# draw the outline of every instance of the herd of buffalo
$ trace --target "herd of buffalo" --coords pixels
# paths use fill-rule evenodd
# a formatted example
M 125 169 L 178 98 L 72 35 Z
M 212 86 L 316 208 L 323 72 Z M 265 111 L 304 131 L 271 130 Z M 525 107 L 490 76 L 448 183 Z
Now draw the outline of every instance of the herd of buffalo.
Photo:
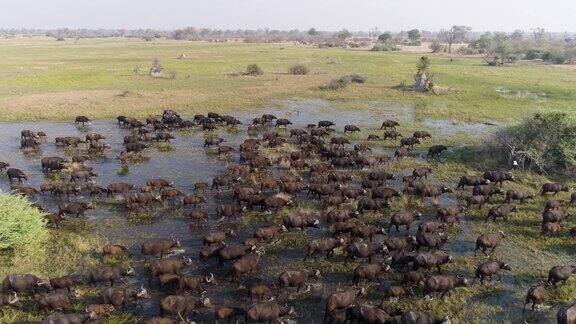
M 305 308 L 310 312 L 323 312 L 325 323 L 450 323 L 450 318 L 426 312 L 397 307 L 395 302 L 407 297 L 443 298 L 460 287 L 482 285 L 505 272 L 515 271 L 505 261 L 494 257 L 494 251 L 507 236 L 502 230 L 477 237 L 474 254 L 481 253 L 487 258 L 476 266 L 473 279 L 447 272 L 445 266 L 459 257 L 443 250 L 450 229 L 457 226 L 467 209 L 489 207 L 485 212 L 485 222 L 500 222 L 522 209 L 523 202 L 534 197 L 533 193 L 502 189 L 502 183 L 515 180 L 511 173 L 491 170 L 477 176 L 463 176 L 457 184 L 441 184 L 428 179 L 436 171 L 428 167 L 416 167 L 408 174 L 387 173 L 385 167 L 414 153 L 414 147 L 428 140 L 432 134 L 418 130 L 409 137 L 397 131 L 398 122 L 385 120 L 378 131 L 361 141 L 352 142 L 347 134 L 360 132 L 358 125 L 344 125 L 343 135 L 335 130 L 335 123 L 325 120 L 296 129 L 290 120 L 266 114 L 252 120 L 244 141 L 238 146 L 229 145 L 214 131 L 223 127 L 234 128 L 242 124 L 237 118 L 211 113 L 186 120 L 173 111 L 167 110 L 161 115 L 141 120 L 123 116 L 117 118 L 118 125 L 126 130 L 122 151 L 117 157 L 123 165 L 149 150 L 155 142 L 169 142 L 175 138 L 170 132 L 192 128 L 204 131 L 206 152 L 222 156 L 239 155 L 238 162 L 228 158 L 227 168 L 208 182 L 195 182 L 189 191 L 175 186 L 171 179 L 151 178 L 142 186 L 121 182 L 97 185 L 98 175 L 90 165 L 91 156 L 105 154 L 111 148 L 106 142 L 106 134 L 88 133 L 83 137 L 56 137 L 52 141 L 57 146 L 79 148 L 74 155 L 42 157 L 40 163 L 47 180 L 38 187 L 26 186 L 27 174 L 8 161 L 0 163 L 0 170 L 5 170 L 14 191 L 26 196 L 46 214 L 47 226 L 57 227 L 68 218 L 83 217 L 87 211 L 99 208 L 92 198 L 120 200 L 126 210 L 134 214 L 145 213 L 164 203 L 186 209 L 191 231 L 204 231 L 197 260 L 181 255 L 184 247 L 176 237 L 155 238 L 140 242 L 137 250 L 118 244 L 102 246 L 103 259 L 130 260 L 124 265 L 103 265 L 75 274 L 46 280 L 30 274 L 10 274 L 3 279 L 0 305 L 19 308 L 24 303 L 33 304 L 46 314 L 42 323 L 82 323 L 113 314 L 151 297 L 149 287 L 160 287 L 159 312 L 156 317 L 145 319 L 146 323 L 202 322 L 207 321 L 283 322 L 298 321 L 299 315 L 289 303 L 295 295 L 306 294 L 330 275 L 321 265 L 319 257 L 354 266 L 347 280 L 335 286 L 325 299 L 323 307 Z M 307 247 L 301 256 L 304 266 L 287 265 L 283 272 L 273 274 L 274 280 L 251 280 L 267 271 L 262 265 L 270 253 L 282 248 L 281 241 L 287 240 L 291 231 L 300 231 L 308 236 Z M 576 265 L 559 265 L 550 269 L 548 277 L 528 290 L 525 301 L 533 310 L 545 301 L 546 292 L 565 283 L 576 271 Z M 563 232 L 567 206 L 576 203 L 575 191 L 570 202 L 548 199 L 542 211 L 542 235 L 576 235 L 576 227 Z M 262 213 L 270 223 L 255 229 L 250 237 L 241 235 L 230 225 L 253 213 Z M 82 286 L 100 287 L 99 302 L 88 305 L 84 312 L 75 312 L 75 305 L 81 297 L 75 288 Z M 223 281 L 238 287 L 239 297 L 227 304 L 213 305 L 213 295 Z M 21 149 L 36 150 L 49 141 L 45 132 L 22 130 Z M 422 215 L 423 210 L 397 210 L 397 202 L 429 199 L 435 207 L 435 215 Z M 143 285 L 127 285 L 125 277 L 135 275 L 135 269 L 127 265 L 137 257 L 146 261 Z M 557 310 L 557 323 L 576 323 L 576 302 Z M 393 156 L 377 153 L 370 143 L 375 141 L 391 141 L 398 144 Z M 465 203 L 445 203 L 444 194 L 472 188 Z M 571 188 L 557 183 L 543 184 L 540 194 L 554 196 Z M 427 158 L 433 159 L 446 153 L 447 145 L 429 146 Z M 48 197 L 56 202 L 57 210 L 51 211 L 41 203 Z M 215 210 L 206 210 L 208 196 L 218 197 Z M 77 116 L 78 127 L 89 127 L 90 118 Z M 210 220 L 226 220 L 217 227 L 205 228 Z M 369 295 L 387 301 L 377 305 L 369 302 Z M 504 203 L 494 204 L 495 195 L 502 195 Z

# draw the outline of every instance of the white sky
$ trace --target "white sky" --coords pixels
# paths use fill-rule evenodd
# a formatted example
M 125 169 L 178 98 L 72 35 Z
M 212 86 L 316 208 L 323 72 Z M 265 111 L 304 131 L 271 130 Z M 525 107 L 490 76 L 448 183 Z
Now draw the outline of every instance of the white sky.
M 61 27 L 78 28 L 119 28 L 134 29 L 139 28 L 174 29 L 189 26 L 228 29 L 255 29 L 267 27 L 274 29 L 306 29 L 314 27 L 320 30 L 339 30 L 343 28 L 367 31 L 374 27 L 384 30 L 396 31 L 417 28 L 434 31 L 456 24 L 470 25 L 475 31 L 512 31 L 516 29 L 530 30 L 540 26 L 550 31 L 576 31 L 576 0 L 484 0 L 480 1 L 460 0 L 0 0 L 0 28 L 57 28 Z

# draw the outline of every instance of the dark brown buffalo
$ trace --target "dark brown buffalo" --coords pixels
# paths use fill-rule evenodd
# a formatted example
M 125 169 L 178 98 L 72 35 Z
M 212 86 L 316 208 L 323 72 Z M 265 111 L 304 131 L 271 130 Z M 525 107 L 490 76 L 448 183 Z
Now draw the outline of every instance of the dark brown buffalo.
M 289 287 L 297 287 L 297 294 L 303 286 L 308 285 L 308 280 L 315 278 L 320 278 L 321 274 L 320 270 L 314 269 L 316 270 L 288 270 L 281 273 L 278 278 L 278 288 L 281 289 Z
M 442 222 L 431 221 L 427 221 L 419 224 L 418 229 L 418 233 L 434 233 L 439 230 L 442 230 L 446 228 L 446 224 Z
M 74 291 L 70 292 L 59 292 L 43 293 L 35 296 L 35 300 L 38 305 L 40 309 L 44 310 L 45 312 L 58 310 L 65 311 L 69 311 L 73 310 L 72 302 L 80 296 L 77 292 Z
M 80 115 L 82 116 L 76 116 L 75 121 L 76 124 L 81 124 L 83 125 L 90 122 L 90 119 L 88 117 L 84 116 Z
M 112 183 L 107 186 L 107 192 L 108 196 L 109 196 L 116 193 L 120 193 L 124 194 L 130 191 L 131 190 L 135 189 L 135 185 L 126 183 Z
M 389 206 L 385 199 L 374 199 L 366 197 L 363 197 L 358 201 L 357 206 L 357 210 L 359 213 L 363 213 L 365 211 L 372 211 L 377 212 Z
M 235 244 L 229 246 L 224 247 L 218 251 L 218 255 L 219 265 L 222 266 L 225 261 L 235 260 L 240 258 L 250 252 L 254 251 L 257 247 L 253 245 Z
M 413 236 L 399 236 L 395 237 L 391 237 L 385 240 L 384 242 L 386 246 L 390 252 L 403 252 L 406 250 L 412 250 L 412 246 L 417 243 L 416 242 L 416 238 Z
M 123 306 L 134 302 L 139 299 L 143 299 L 150 298 L 148 294 L 147 290 L 141 287 L 137 290 L 129 288 L 117 288 L 111 287 L 103 290 L 100 295 L 101 300 L 104 304 L 108 304 L 112 305 L 117 308 L 121 308 Z
M 478 208 L 481 208 L 483 204 L 487 203 L 488 202 L 490 198 L 489 196 L 478 195 L 474 195 L 470 197 L 469 197 L 466 199 L 467 203 L 467 207 L 469 207 L 473 205 L 478 205 Z
M 278 322 L 282 317 L 289 316 L 295 316 L 296 314 L 294 308 L 286 306 L 281 306 L 276 303 L 267 302 L 263 303 L 257 304 L 248 309 L 245 314 L 245 323 L 258 323 L 263 322 L 267 323 Z
M 383 136 L 383 140 L 392 139 L 392 140 L 396 140 L 397 138 L 401 138 L 403 137 L 398 131 L 394 130 L 388 130 L 390 131 L 385 131 Z
M 33 293 L 37 291 L 41 288 L 50 288 L 49 283 L 41 279 L 34 275 L 28 274 L 20 275 L 12 274 L 8 274 L 4 279 L 2 285 L 2 292 L 12 292 L 28 294 L 29 293 Z
M 200 260 L 205 261 L 206 261 L 210 258 L 218 256 L 218 251 L 227 245 L 224 243 L 217 243 L 215 244 L 207 245 L 203 246 L 200 250 L 199 255 Z
M 542 224 L 542 235 L 549 235 L 551 236 L 559 234 L 562 228 L 561 224 L 552 222 L 545 222 L 543 223 Z
M 126 268 L 121 266 L 102 266 L 90 270 L 87 276 L 87 283 L 91 285 L 99 283 L 110 283 L 110 286 L 113 286 L 116 282 L 121 281 L 124 276 L 133 275 L 135 274 L 133 269 L 130 267 Z
M 503 172 L 499 171 L 486 171 L 483 175 L 484 178 L 489 180 L 495 184 L 501 183 L 499 184 L 501 184 L 505 181 L 512 181 L 514 180 L 514 176 L 508 173 Z
M 93 177 L 97 177 L 99 175 L 91 171 L 78 171 L 74 170 L 76 171 L 72 171 L 70 175 L 71 179 L 70 180 L 75 182 L 75 181 L 79 180 L 83 180 L 87 182 Z
M 502 189 L 498 187 L 497 187 L 493 184 L 488 184 L 486 185 L 480 185 L 474 186 L 472 193 L 474 195 L 480 195 L 492 197 L 495 194 L 502 194 L 504 193 Z
M 359 289 L 354 289 L 338 292 L 331 293 L 327 299 L 324 318 L 324 322 L 332 317 L 336 311 L 345 309 L 349 308 L 356 303 L 356 300 L 358 297 L 366 295 L 366 290 L 363 288 Z
M 283 218 L 283 225 L 289 230 L 295 228 L 297 228 L 303 231 L 309 227 L 319 228 L 320 222 L 317 218 L 302 214 L 297 213 L 287 216 Z
M 537 306 L 542 304 L 547 295 L 546 290 L 547 286 L 544 282 L 540 282 L 539 284 L 530 288 L 527 293 L 523 309 L 523 313 L 525 312 L 527 304 L 532 303 L 531 308 L 533 310 L 535 310 Z
M 489 211 L 486 219 L 486 223 L 487 222 L 491 219 L 495 222 L 497 218 L 503 218 L 504 220 L 508 220 L 508 216 L 513 213 L 518 211 L 518 207 L 513 205 L 507 204 L 503 204 L 492 207 Z
M 178 292 L 189 291 L 193 291 L 199 293 L 197 294 L 202 294 L 206 292 L 206 291 L 202 285 L 208 283 L 215 284 L 215 276 L 211 273 L 207 276 L 189 275 L 185 275 L 179 276 L 178 281 Z
M 432 313 L 416 311 L 406 311 L 399 317 L 398 322 L 402 324 L 451 324 L 450 318 L 446 317 L 442 319 L 438 318 Z
M 260 241 L 268 241 L 279 235 L 281 233 L 286 231 L 288 229 L 283 225 L 281 226 L 268 226 L 259 228 L 254 232 L 253 237 Z
M 372 262 L 372 258 L 379 253 L 383 254 L 388 252 L 388 248 L 386 246 L 384 242 L 382 242 L 375 244 L 368 242 L 354 242 L 346 247 L 346 257 L 345 262 L 353 260 L 356 258 L 363 259 L 368 259 L 368 262 Z
M 476 254 L 478 250 L 482 249 L 482 252 L 487 256 L 493 254 L 495 249 L 499 244 L 502 239 L 506 237 L 503 231 L 499 231 L 498 233 L 487 234 L 483 234 L 478 237 L 476 241 L 476 246 L 474 252 Z M 489 253 L 485 252 L 490 249 Z
M 388 323 L 389 316 L 386 311 L 376 306 L 369 305 L 365 304 L 360 304 L 354 306 L 347 311 L 348 318 L 353 324 L 355 320 L 361 323 L 381 324 Z
M 206 234 L 203 238 L 203 244 L 206 245 L 212 244 L 219 243 L 223 242 L 226 237 L 235 236 L 235 232 L 231 229 L 227 229 L 229 230 L 221 231 L 214 231 Z
M 360 132 L 360 128 L 358 126 L 352 125 L 345 125 L 344 129 L 344 133 L 351 132 L 349 133 Z
M 206 202 L 206 198 L 204 196 L 196 195 L 191 195 L 189 196 L 185 196 L 183 199 L 183 205 L 192 205 L 194 209 L 195 208 L 200 204 Z
M 161 259 L 163 255 L 171 252 L 175 248 L 180 247 L 180 241 L 175 238 L 165 239 L 161 238 L 159 239 L 151 239 L 146 241 L 142 243 L 141 248 L 141 253 L 145 256 L 151 256 L 149 255 L 155 256 L 159 255 Z
M 374 235 L 381 234 L 383 235 L 387 233 L 386 232 L 385 228 L 381 227 L 378 227 L 374 225 L 369 224 L 367 225 L 359 225 L 352 230 L 352 234 L 356 237 L 358 237 L 364 239 L 369 239 L 371 242 Z
M 384 274 L 390 271 L 390 267 L 388 265 L 380 263 L 369 263 L 367 264 L 362 264 L 358 266 L 354 269 L 352 282 L 356 287 L 361 280 L 372 280 L 377 279 L 381 284 L 382 282 L 380 277 Z
M 561 282 L 561 286 L 563 286 L 572 274 L 576 274 L 576 266 L 569 265 L 567 266 L 555 266 L 550 269 L 548 274 L 548 278 L 547 282 L 554 287 L 556 287 L 557 282 Z
M 558 193 L 564 191 L 564 192 L 568 192 L 571 190 L 570 189 L 567 185 L 563 185 L 558 183 L 547 183 L 542 185 L 541 192 L 539 192 L 543 195 L 547 193 L 553 193 L 553 197 L 554 196 Z
M 262 250 L 257 250 L 256 252 L 245 256 L 238 260 L 233 263 L 232 267 L 231 274 L 234 280 L 238 282 L 241 276 L 245 274 L 252 274 L 255 269 L 259 263 L 261 258 L 264 253 Z
M 50 279 L 50 286 L 54 289 L 56 290 L 61 289 L 65 289 L 71 292 L 72 288 L 73 288 L 83 283 L 83 277 L 79 275 L 65 275 L 67 276 L 58 277 Z
M 149 283 L 153 279 L 161 275 L 165 274 L 169 274 L 180 275 L 181 270 L 192 265 L 192 259 L 185 257 L 177 257 L 173 258 L 160 259 L 156 260 L 150 265 L 150 272 Z
M 557 323 L 560 324 L 572 324 L 576 323 L 576 302 L 574 302 L 566 306 L 560 308 L 557 313 Z
M 396 121 L 388 119 L 383 122 L 380 129 L 382 129 L 393 128 L 393 129 L 397 126 L 399 126 L 399 123 Z
M 177 315 L 183 317 L 185 320 L 191 314 L 196 313 L 198 309 L 203 308 L 208 308 L 213 307 L 209 298 L 203 298 L 199 299 L 192 296 L 186 295 L 171 295 L 164 298 L 160 301 L 160 305 L 161 315 Z
M 470 285 L 467 279 L 462 277 L 449 275 L 434 275 L 429 277 L 424 280 L 424 294 L 441 293 L 441 298 L 444 298 L 445 294 L 450 294 L 451 290 L 457 287 L 466 286 Z
M 14 294 L 0 294 L 0 307 L 7 306 L 9 306 L 17 309 L 22 307 L 22 305 L 18 296 L 16 292 L 12 293 Z
M 420 253 L 415 256 L 413 260 L 413 270 L 417 271 L 420 268 L 430 269 L 435 267 L 440 274 L 441 272 L 441 266 L 445 264 L 453 261 L 453 257 L 449 255 L 443 251 L 434 251 L 436 252 Z
M 489 279 L 489 281 L 492 281 L 492 276 L 497 273 L 501 270 L 506 270 L 510 271 L 511 267 L 504 262 L 500 261 L 488 261 L 483 263 L 478 266 L 475 273 L 475 277 L 472 283 L 475 283 L 476 279 L 480 279 L 481 284 L 484 284 L 484 280 L 487 276 Z
M 534 198 L 535 194 L 527 192 L 521 192 L 514 190 L 507 190 L 505 199 L 506 203 L 510 203 L 514 200 L 519 200 L 522 204 L 525 200 Z
M 275 288 L 275 284 L 269 285 L 258 283 L 251 285 L 248 291 L 248 294 L 252 301 L 258 300 L 262 300 L 268 296 L 268 297 L 272 297 L 272 289 Z
M 433 170 L 431 168 L 427 167 L 418 167 L 413 170 L 413 174 L 412 174 L 415 179 L 419 179 L 423 178 L 428 179 L 428 175 L 432 173 Z
M 419 251 L 419 249 L 425 247 L 430 250 L 435 249 L 440 249 L 442 245 L 448 241 L 448 239 L 445 233 L 440 232 L 438 233 L 421 233 L 417 234 L 416 239 L 417 240 L 416 251 Z
M 453 190 L 445 186 L 437 186 L 428 184 L 424 185 L 424 186 L 416 188 L 416 193 L 419 197 L 423 198 L 428 197 L 435 199 L 444 193 L 449 193 Z
M 89 320 L 95 318 L 95 314 L 90 312 L 91 313 L 67 313 L 69 314 L 55 313 L 44 317 L 41 323 L 44 324 L 80 324 L 85 323 Z
M 371 198 L 376 199 L 380 198 L 382 199 L 389 200 L 393 198 L 394 197 L 401 197 L 402 193 L 392 188 L 386 187 L 378 187 L 371 190 Z
M 93 209 L 93 205 L 91 203 L 77 202 L 63 202 L 58 205 L 59 209 L 59 214 L 62 215 L 74 215 L 78 217 L 80 216 L 84 216 L 86 210 Z
M 558 210 L 562 207 L 562 203 L 564 202 L 557 200 L 547 200 L 545 204 L 544 211 L 553 210 Z
M 432 157 L 442 154 L 442 152 L 448 149 L 448 147 L 444 145 L 434 145 L 429 148 L 427 156 Z
M 158 190 L 168 187 L 172 187 L 174 184 L 174 183 L 164 179 L 158 178 L 154 178 L 156 179 L 151 179 L 146 182 L 146 185 Z
M 413 148 L 414 145 L 419 144 L 420 144 L 420 142 L 418 138 L 410 137 L 406 138 L 402 138 L 400 141 L 402 147 L 403 146 L 410 148 Z
M 462 176 L 459 181 L 457 188 L 458 189 L 464 189 L 464 187 L 468 186 L 472 186 L 472 187 L 480 185 L 485 185 L 490 183 L 490 180 L 488 180 L 482 177 L 478 176 Z
M 389 233 L 391 229 L 390 228 L 395 227 L 397 232 L 401 231 L 399 230 L 400 226 L 406 226 L 406 230 L 409 231 L 412 222 L 421 218 L 422 214 L 418 212 L 399 212 L 391 215 L 390 223 L 388 229 Z
M 22 170 L 14 168 L 8 168 L 6 172 L 9 180 L 11 182 L 15 179 L 16 179 L 20 182 L 23 182 L 23 180 L 28 180 L 27 176 L 25 174 Z
M 116 310 L 114 306 L 110 304 L 89 304 L 86 308 L 86 312 L 89 313 L 93 313 L 97 319 L 102 317 L 106 317 L 110 318 L 112 316 L 112 312 Z
M 140 152 L 147 148 L 148 148 L 148 146 L 142 143 L 128 143 L 125 145 L 126 151 L 126 152 L 130 153 L 131 152 L 139 153 Z
M 323 238 L 321 239 L 316 239 L 309 242 L 308 244 L 306 256 L 304 258 L 305 261 L 308 257 L 318 253 L 326 253 L 326 257 L 328 260 L 332 254 L 333 256 L 334 250 L 338 247 L 343 246 L 345 240 L 341 238 L 335 239 L 337 238 Z
M 217 308 L 214 313 L 214 324 L 218 324 L 220 320 L 226 320 L 228 324 L 229 323 L 234 320 L 235 322 L 238 317 L 244 317 L 246 312 L 243 308 L 222 306 Z

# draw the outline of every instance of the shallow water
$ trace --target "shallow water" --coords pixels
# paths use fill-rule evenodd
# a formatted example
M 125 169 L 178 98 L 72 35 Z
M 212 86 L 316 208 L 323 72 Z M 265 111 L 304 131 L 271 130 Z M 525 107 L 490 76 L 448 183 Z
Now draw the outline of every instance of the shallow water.
M 162 153 L 155 148 L 149 148 L 145 153 L 151 160 L 142 163 L 130 165 L 129 172 L 121 176 L 117 174 L 121 164 L 115 157 L 121 152 L 123 137 L 131 132 L 119 127 L 113 120 L 97 121 L 84 128 L 77 128 L 73 123 L 57 123 L 49 122 L 0 124 L 0 161 L 8 161 L 13 167 L 22 169 L 29 177 L 27 185 L 38 187 L 45 179 L 40 166 L 40 157 L 45 156 L 63 156 L 66 150 L 53 144 L 54 136 L 83 136 L 90 131 L 106 135 L 104 142 L 112 146 L 105 158 L 89 162 L 99 176 L 95 180 L 103 187 L 112 182 L 129 182 L 141 188 L 150 178 L 164 178 L 174 182 L 175 186 L 188 194 L 192 193 L 194 182 L 211 182 L 212 178 L 224 170 L 228 162 L 207 154 L 203 146 L 203 132 L 196 130 L 172 133 L 176 138 L 171 144 L 174 150 Z M 239 229 L 239 235 L 227 241 L 241 242 L 252 235 L 252 231 L 261 224 L 249 220 L 225 221 L 215 221 L 214 209 L 217 203 L 228 200 L 229 195 L 208 193 L 205 207 L 211 218 L 207 224 L 190 229 L 190 223 L 183 216 L 185 209 L 167 202 L 154 209 L 152 222 L 131 221 L 129 214 L 106 198 L 98 199 L 98 208 L 88 211 L 86 215 L 95 231 L 112 243 L 119 243 L 132 247 L 138 275 L 134 281 L 139 284 L 145 281 L 143 262 L 139 255 L 137 243 L 152 237 L 176 237 L 180 239 L 186 255 L 195 260 L 202 243 L 202 236 L 210 229 L 233 226 Z M 339 130 L 346 124 L 350 124 L 377 129 L 385 118 L 395 118 L 408 121 L 413 114 L 410 107 L 380 107 L 376 109 L 358 110 L 334 109 L 328 101 L 309 101 L 288 101 L 268 107 L 234 113 L 244 124 L 237 132 L 220 129 L 217 134 L 226 140 L 226 144 L 237 148 L 246 136 L 246 125 L 250 123 L 252 118 L 265 112 L 274 114 L 280 118 L 289 118 L 293 123 L 292 127 L 304 127 L 309 123 L 315 123 L 320 120 L 335 121 Z M 266 256 L 259 268 L 264 281 L 273 283 L 276 275 L 284 269 L 298 268 L 304 251 L 286 249 L 272 256 Z M 240 299 L 235 289 L 239 287 L 222 278 L 219 290 L 209 286 L 208 294 L 217 306 L 232 302 L 246 306 L 251 304 L 244 295 Z M 447 121 L 426 119 L 423 125 L 445 134 L 464 132 L 475 134 L 485 131 L 489 126 L 482 124 L 463 124 L 455 125 Z M 26 129 L 47 132 L 47 143 L 41 144 L 41 154 L 35 155 L 23 154 L 20 148 L 20 131 Z M 200 274 L 215 273 L 218 278 L 226 277 L 229 266 L 218 269 L 213 260 L 204 265 L 196 261 L 190 272 Z M 158 302 L 156 298 L 142 303 L 143 307 L 131 311 L 141 315 L 156 315 Z M 323 315 L 321 311 L 316 312 L 304 311 L 300 321 L 320 321 Z M 44 203 L 53 211 L 57 211 L 57 201 L 50 197 L 37 196 L 39 200 Z M 325 286 L 312 290 L 313 300 L 327 294 L 331 289 Z M 334 273 L 325 278 L 326 285 L 332 285 L 342 279 L 340 274 Z M 11 187 L 5 177 L 0 179 L 0 190 L 9 191 Z M 309 230 L 307 234 L 311 237 L 323 236 L 323 232 L 319 230 Z M 440 201 L 441 206 L 452 202 L 450 198 L 443 197 Z M 238 152 L 232 152 L 229 161 L 238 161 Z M 316 305 L 307 305 L 306 309 L 324 309 Z M 88 201 L 91 197 L 79 196 L 78 200 Z M 161 295 L 153 289 L 155 298 Z

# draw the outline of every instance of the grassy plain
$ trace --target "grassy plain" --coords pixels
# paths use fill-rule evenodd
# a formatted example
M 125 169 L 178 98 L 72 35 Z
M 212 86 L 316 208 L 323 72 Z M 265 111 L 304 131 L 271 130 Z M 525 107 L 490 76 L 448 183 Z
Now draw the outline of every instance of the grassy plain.
M 82 114 L 97 118 L 110 118 L 120 114 L 143 117 L 169 107 L 189 114 L 209 111 L 232 112 L 238 109 L 263 106 L 276 99 L 289 98 L 325 98 L 337 106 L 356 108 L 381 102 L 410 104 L 421 109 L 426 116 L 475 121 L 494 120 L 513 121 L 535 111 L 552 109 L 569 110 L 576 98 L 576 74 L 573 70 L 544 65 L 520 64 L 500 68 L 484 66 L 480 58 L 432 56 L 432 69 L 436 76 L 438 86 L 449 91 L 441 95 L 425 95 L 397 90 L 393 88 L 403 82 L 410 84 L 420 54 L 403 52 L 386 53 L 361 50 L 325 49 L 289 44 L 210 43 L 163 40 L 150 42 L 126 39 L 87 39 L 59 41 L 41 38 L 0 40 L 0 121 L 52 119 L 63 120 Z M 341 91 L 321 91 L 316 89 L 331 79 L 350 73 L 358 73 L 368 76 L 368 83 L 361 85 L 353 85 Z M 167 77 L 171 71 L 176 73 L 175 79 L 164 78 L 154 79 L 147 75 L 153 57 L 159 57 Z M 230 76 L 252 63 L 259 64 L 266 72 L 261 76 Z M 312 72 L 305 76 L 288 75 L 287 71 L 293 64 L 305 64 Z M 182 54 L 186 54 L 187 59 L 177 59 Z M 138 65 L 140 73 L 133 73 Z

